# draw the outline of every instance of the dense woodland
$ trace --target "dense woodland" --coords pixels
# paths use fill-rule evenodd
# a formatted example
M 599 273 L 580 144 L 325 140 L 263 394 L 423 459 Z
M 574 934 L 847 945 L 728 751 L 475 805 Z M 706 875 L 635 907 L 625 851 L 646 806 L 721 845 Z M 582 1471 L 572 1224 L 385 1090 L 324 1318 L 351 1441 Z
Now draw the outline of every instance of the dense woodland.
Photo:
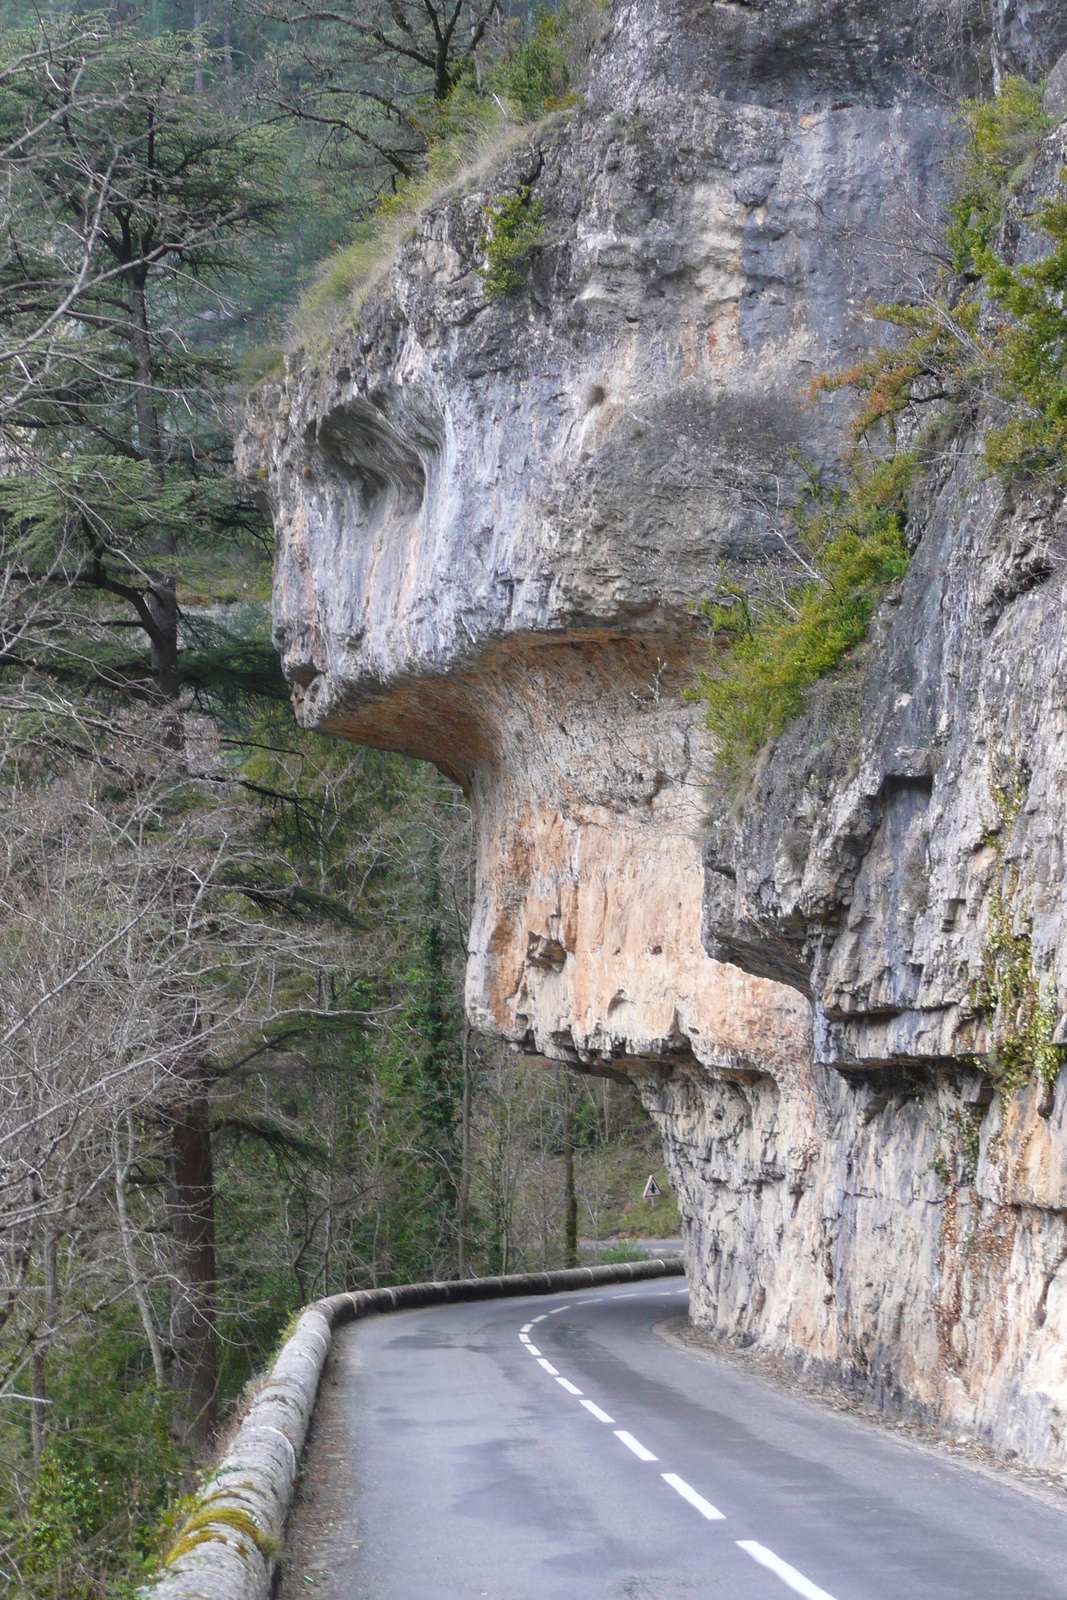
M 643 1211 L 637 1196 L 658 1155 L 649 1123 L 626 1089 L 525 1062 L 470 1034 L 462 1015 L 462 976 L 471 881 L 469 814 L 461 794 L 419 763 L 326 741 L 296 728 L 269 637 L 270 527 L 232 471 L 232 439 L 241 403 L 338 257 L 370 235 L 453 139 L 498 115 L 530 121 L 567 98 L 579 30 L 572 13 L 472 0 L 203 0 L 37 10 L 19 0 L 5 9 L 0 64 L 0 805 L 0 1592 L 25 1596 L 131 1595 L 158 1558 L 174 1508 L 296 1308 L 316 1295 L 349 1287 L 573 1260 L 578 1242 L 676 1223 L 670 1207 Z

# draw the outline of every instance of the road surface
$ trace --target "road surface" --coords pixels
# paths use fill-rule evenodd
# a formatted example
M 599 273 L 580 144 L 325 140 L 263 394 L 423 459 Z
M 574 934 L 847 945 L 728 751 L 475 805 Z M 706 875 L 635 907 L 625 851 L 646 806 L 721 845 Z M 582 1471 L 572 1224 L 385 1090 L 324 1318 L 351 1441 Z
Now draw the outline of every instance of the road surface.
M 678 1279 L 595 1291 L 430 1309 L 370 1319 L 338 1333 L 296 1527 L 284 1594 L 334 1600 L 584 1600 L 602 1597 L 755 1600 L 1067 1600 L 1067 1513 L 1014 1485 L 780 1390 L 762 1376 L 681 1348 L 653 1330 L 685 1309 L 685 1290 Z

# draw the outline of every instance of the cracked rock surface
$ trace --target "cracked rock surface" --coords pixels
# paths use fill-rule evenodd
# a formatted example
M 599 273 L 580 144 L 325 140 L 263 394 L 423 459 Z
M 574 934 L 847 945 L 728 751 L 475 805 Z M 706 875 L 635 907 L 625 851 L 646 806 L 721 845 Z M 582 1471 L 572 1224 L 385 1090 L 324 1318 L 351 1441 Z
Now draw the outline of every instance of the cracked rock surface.
M 1044 72 L 1067 47 L 1067 18 L 1058 4 L 974 8 L 946 0 L 774 0 L 750 5 L 615 0 L 592 52 L 581 108 L 518 135 L 493 169 L 433 201 L 326 349 L 291 352 L 284 380 L 255 390 L 240 453 L 245 475 L 268 495 L 278 537 L 274 625 L 298 715 L 308 726 L 434 761 L 471 796 L 479 860 L 467 987 L 472 1021 L 525 1049 L 590 1071 L 633 1074 L 660 1127 L 686 1224 L 696 1318 L 725 1335 L 779 1351 L 799 1366 L 1048 1464 L 1067 1463 L 1067 1186 L 1064 1091 L 992 1103 L 971 1058 L 988 1046 L 967 1000 L 996 864 L 1016 859 L 1041 971 L 1067 987 L 1061 932 L 1063 808 L 1062 508 L 1001 502 L 962 438 L 916 516 L 916 557 L 851 676 L 828 689 L 762 764 L 741 806 L 708 807 L 709 756 L 697 709 L 681 697 L 708 645 L 695 604 L 725 576 L 758 586 L 781 547 L 774 528 L 805 460 L 830 471 L 843 446 L 848 400 L 806 397 L 811 378 L 870 348 L 865 300 L 906 292 L 915 264 L 898 242 L 905 219 L 935 209 L 956 99 L 989 69 Z M 486 203 L 529 183 L 545 222 L 520 291 L 492 300 L 478 275 Z M 1001 838 L 990 786 L 994 750 L 1027 774 L 1026 801 Z

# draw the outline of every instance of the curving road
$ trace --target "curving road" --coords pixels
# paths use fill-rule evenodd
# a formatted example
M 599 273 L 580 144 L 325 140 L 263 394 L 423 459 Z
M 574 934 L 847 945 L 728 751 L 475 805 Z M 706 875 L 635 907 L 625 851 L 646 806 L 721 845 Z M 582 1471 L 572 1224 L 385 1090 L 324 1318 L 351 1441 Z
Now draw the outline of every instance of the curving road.
M 1067 1513 L 1019 1487 L 781 1391 L 762 1377 L 678 1347 L 653 1331 L 687 1304 L 677 1279 L 644 1285 L 431 1309 L 371 1319 L 338 1333 L 311 1455 L 285 1594 L 337 1600 L 583 1600 L 587 1597 L 717 1597 L 748 1600 L 1067 1600 Z

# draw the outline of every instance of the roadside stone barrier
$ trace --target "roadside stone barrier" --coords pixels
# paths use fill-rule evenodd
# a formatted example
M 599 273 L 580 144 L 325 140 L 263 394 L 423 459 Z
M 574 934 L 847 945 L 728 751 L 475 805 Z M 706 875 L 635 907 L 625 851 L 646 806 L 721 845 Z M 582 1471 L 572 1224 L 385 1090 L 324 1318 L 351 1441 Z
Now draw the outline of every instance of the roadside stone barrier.
M 553 1293 L 589 1287 L 684 1275 L 683 1260 L 677 1256 L 618 1264 L 442 1282 L 431 1282 L 338 1294 L 311 1304 L 303 1311 L 270 1370 L 260 1382 L 237 1431 L 178 1532 L 157 1579 L 140 1591 L 145 1600 L 269 1600 L 284 1549 L 284 1532 L 295 1489 L 297 1473 L 326 1358 L 336 1329 L 366 1315 L 444 1304 Z

